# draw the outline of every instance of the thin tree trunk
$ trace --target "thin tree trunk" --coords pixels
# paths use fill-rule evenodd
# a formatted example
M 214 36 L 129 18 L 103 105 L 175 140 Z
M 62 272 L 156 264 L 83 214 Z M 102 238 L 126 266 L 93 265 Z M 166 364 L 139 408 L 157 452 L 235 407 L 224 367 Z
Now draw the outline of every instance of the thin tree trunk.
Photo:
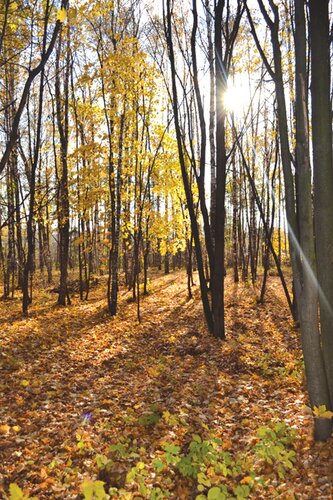
M 258 0 L 259 7 L 270 30 L 274 62 L 274 72 L 272 69 L 260 45 L 249 9 L 246 7 L 251 28 L 258 50 L 262 57 L 267 70 L 274 81 L 276 94 L 280 144 L 282 164 L 284 176 L 286 211 L 288 229 L 289 249 L 296 295 L 294 299 L 298 297 L 300 293 L 300 273 L 297 249 L 297 243 L 299 238 L 296 215 L 294 180 L 291 165 L 291 156 L 289 144 L 288 124 L 284 88 L 282 68 L 282 60 L 279 36 L 279 10 L 272 0 L 270 1 L 270 5 L 273 11 L 273 21 L 269 16 L 262 0 Z M 293 308 L 292 313 L 295 320 L 297 319 L 295 308 Z
M 60 139 L 60 147 L 61 169 L 59 177 L 58 226 L 59 224 L 59 248 L 60 270 L 60 281 L 58 301 L 58 305 L 66 305 L 66 296 L 68 304 L 70 302 L 67 285 L 68 273 L 69 245 L 69 202 L 68 179 L 68 165 L 67 161 L 68 147 L 68 135 L 69 87 L 70 65 L 70 42 L 69 31 L 67 31 L 66 58 L 66 62 L 65 66 L 63 95 L 61 95 L 60 82 L 60 61 L 62 50 L 62 39 L 60 38 L 57 54 L 56 65 L 55 93 L 56 99 L 57 123 Z
M 187 205 L 189 213 L 196 252 L 197 261 L 200 283 L 201 295 L 206 321 L 210 332 L 214 332 L 214 327 L 212 314 L 209 301 L 207 285 L 205 277 L 202 252 L 198 224 L 196 217 L 191 189 L 190 186 L 184 153 L 179 116 L 178 101 L 178 96 L 176 80 L 176 70 L 173 43 L 172 26 L 171 4 L 170 0 L 166 0 L 166 4 L 165 33 L 168 47 L 169 57 L 171 68 L 172 92 L 173 100 L 172 104 L 173 109 L 176 133 L 179 157 Z
M 18 138 L 18 133 L 20 121 L 29 95 L 31 86 L 34 80 L 42 70 L 43 70 L 53 51 L 57 38 L 62 26 L 61 20 L 57 20 L 48 48 L 44 53 L 39 64 L 33 69 L 29 71 L 28 77 L 24 86 L 20 101 L 12 123 L 9 140 L 8 141 L 3 155 L 0 161 L 0 175 L 5 167 L 11 152 Z M 68 0 L 62 0 L 61 5 L 61 9 L 67 9 L 68 5 Z
M 23 285 L 22 289 L 23 293 L 22 304 L 23 314 L 27 314 L 29 305 L 32 301 L 32 293 L 29 297 L 29 278 L 31 281 L 34 264 L 34 231 L 35 202 L 36 180 L 36 175 L 39 158 L 41 143 L 41 134 L 43 107 L 44 83 L 44 66 L 41 71 L 39 93 L 38 111 L 36 137 L 35 147 L 31 166 L 29 188 L 30 188 L 29 211 L 27 225 L 27 242 L 28 246 L 27 255 L 24 267 L 23 276 Z M 47 0 L 45 10 L 45 17 L 42 52 L 42 61 L 45 57 L 47 38 L 47 32 L 49 12 L 49 2 Z

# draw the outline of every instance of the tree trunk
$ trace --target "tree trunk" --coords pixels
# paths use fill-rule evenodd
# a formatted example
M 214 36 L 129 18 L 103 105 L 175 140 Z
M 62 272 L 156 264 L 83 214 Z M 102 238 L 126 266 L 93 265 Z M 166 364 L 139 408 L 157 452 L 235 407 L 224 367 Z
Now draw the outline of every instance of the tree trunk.
M 207 56 L 208 58 L 210 82 L 209 120 L 209 133 L 210 155 L 210 198 L 211 196 L 210 205 L 210 224 L 213 229 L 215 226 L 216 202 L 216 157 L 215 134 L 215 89 L 215 76 L 214 53 L 214 46 L 212 32 L 212 13 L 210 9 L 210 0 L 205 0 L 205 1 L 207 32 L 208 52 Z M 214 248 L 214 236 L 212 233 L 212 243 Z
M 178 151 L 187 205 L 191 222 L 191 226 L 196 252 L 197 261 L 200 283 L 201 295 L 206 321 L 210 332 L 214 331 L 213 319 L 209 301 L 207 285 L 205 277 L 203 259 L 200 238 L 199 229 L 195 211 L 191 189 L 184 154 L 182 137 L 179 117 L 178 100 L 178 96 L 176 80 L 176 70 L 173 43 L 172 26 L 171 4 L 170 0 L 166 0 L 166 7 L 167 5 L 165 24 L 165 32 L 168 48 L 168 52 L 171 68 L 172 92 L 173 102 L 172 102 L 175 125 L 177 141 Z
M 311 62 L 312 125 L 314 185 L 314 209 L 317 264 L 319 288 L 320 318 L 322 345 L 331 403 L 333 403 L 333 282 L 332 278 L 333 270 L 333 173 L 332 142 L 332 115 L 330 99 L 330 52 L 328 0 L 309 0 L 310 10 Z
M 270 6 L 273 11 L 273 21 L 269 16 L 262 0 L 258 0 L 259 6 L 265 20 L 270 30 L 271 39 L 273 51 L 274 67 L 273 71 L 260 45 L 248 7 L 246 7 L 251 28 L 258 50 L 262 57 L 267 70 L 274 81 L 277 105 L 277 111 L 279 130 L 280 146 L 285 188 L 286 212 L 288 228 L 289 251 L 293 273 L 294 287 L 297 299 L 300 293 L 300 274 L 298 254 L 298 242 L 299 236 L 296 215 L 295 196 L 294 181 L 291 163 L 291 154 L 289 144 L 288 124 L 286 106 L 282 68 L 282 59 L 279 35 L 279 10 L 272 0 L 270 2 Z M 293 318 L 296 320 L 295 308 L 293 308 Z
M 57 20 L 49 45 L 40 62 L 36 67 L 29 71 L 29 74 L 24 86 L 20 101 L 11 125 L 11 129 L 8 141 L 3 155 L 0 161 L 0 174 L 2 173 L 9 159 L 10 154 L 15 145 L 18 138 L 18 133 L 20 121 L 29 95 L 31 86 L 34 80 L 45 67 L 53 51 L 58 35 L 61 30 L 62 24 L 61 20 Z M 61 5 L 61 9 L 67 9 L 68 5 L 68 0 L 62 0 Z
M 214 257 L 214 266 L 212 276 L 212 305 L 214 321 L 214 337 L 224 339 L 225 337 L 224 312 L 224 239 L 225 217 L 225 197 L 227 160 L 225 140 L 225 122 L 226 114 L 223 99 L 223 93 L 226 89 L 227 83 L 227 75 L 222 56 L 222 14 L 224 5 L 224 1 L 218 1 L 215 11 L 215 47 L 216 53 L 215 62 L 216 84 L 216 190 L 216 211 L 214 233 L 215 252 Z
M 237 174 L 236 161 L 234 161 L 233 165 L 232 190 L 232 201 L 233 209 L 232 232 L 232 246 L 233 266 L 234 282 L 237 283 L 239 282 L 238 264 L 238 247 L 237 232 L 239 212 L 238 187 Z
M 69 32 L 67 32 L 66 57 L 65 73 L 63 77 L 64 86 L 63 91 L 63 95 L 61 95 L 60 80 L 60 60 L 62 52 L 62 39 L 60 36 L 56 62 L 56 73 L 55 86 L 56 106 L 57 122 L 60 139 L 60 147 L 61 169 L 59 180 L 58 220 L 59 232 L 59 250 L 60 272 L 60 281 L 58 301 L 58 305 L 66 305 L 66 299 L 70 303 L 67 287 L 69 248 L 69 203 L 68 180 L 68 165 L 67 161 L 68 147 L 68 122 L 69 100 L 70 53 L 70 43 Z

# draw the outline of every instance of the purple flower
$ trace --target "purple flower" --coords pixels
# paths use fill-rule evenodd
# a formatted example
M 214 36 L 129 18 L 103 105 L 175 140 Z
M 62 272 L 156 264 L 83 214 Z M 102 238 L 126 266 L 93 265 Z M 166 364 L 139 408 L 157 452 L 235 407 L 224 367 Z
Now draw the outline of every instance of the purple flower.
M 82 420 L 84 424 L 86 424 L 90 422 L 92 418 L 92 413 L 90 412 L 84 412 L 82 415 Z

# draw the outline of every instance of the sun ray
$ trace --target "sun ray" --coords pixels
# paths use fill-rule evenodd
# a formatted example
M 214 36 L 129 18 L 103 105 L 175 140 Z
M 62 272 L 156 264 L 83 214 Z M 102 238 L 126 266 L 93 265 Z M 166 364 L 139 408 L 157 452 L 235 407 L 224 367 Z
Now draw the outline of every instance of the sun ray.
M 223 98 L 224 106 L 228 113 L 233 113 L 236 117 L 240 117 L 243 115 L 244 111 L 249 105 L 251 100 L 250 89 L 247 82 L 243 76 L 234 81 L 229 83 L 224 93 Z

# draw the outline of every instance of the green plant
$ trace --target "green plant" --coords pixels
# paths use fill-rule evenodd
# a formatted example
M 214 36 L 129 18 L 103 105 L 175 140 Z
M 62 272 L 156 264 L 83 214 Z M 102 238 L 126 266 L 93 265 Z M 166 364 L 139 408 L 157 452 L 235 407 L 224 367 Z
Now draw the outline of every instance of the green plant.
M 257 444 L 241 456 L 234 456 L 232 449 L 226 450 L 222 441 L 218 438 L 204 439 L 198 434 L 193 434 L 190 442 L 182 447 L 171 441 L 164 441 L 152 461 L 145 462 L 143 458 L 147 453 L 146 449 L 133 446 L 127 438 L 122 438 L 110 446 L 110 455 L 96 455 L 96 462 L 100 472 L 98 478 L 104 481 L 93 482 L 93 498 L 120 498 L 130 498 L 128 489 L 137 489 L 142 498 L 153 500 L 161 500 L 172 495 L 168 487 L 174 480 L 175 474 L 188 478 L 199 494 L 195 500 L 242 500 L 250 497 L 257 487 L 265 488 L 266 484 L 264 477 L 260 477 L 263 471 L 263 463 L 266 469 L 275 470 L 280 478 L 284 478 L 287 471 L 293 467 L 296 457 L 294 446 L 297 433 L 283 422 L 277 422 L 272 425 L 261 427 L 257 430 Z M 169 422 L 171 416 L 168 412 L 164 412 L 163 419 Z M 135 464 L 128 470 L 128 463 L 135 459 Z M 90 482 L 86 487 L 89 495 L 92 487 Z M 109 487 L 107 494 L 103 489 Z M 106 496 L 96 497 L 97 494 Z
M 237 499 L 238 500 L 244 499 L 249 497 L 251 491 L 249 485 L 242 484 L 244 485 L 237 485 L 233 490 L 234 493 Z
M 152 404 L 151 406 L 150 404 L 150 411 L 151 412 L 143 414 L 140 418 L 139 416 L 138 422 L 139 424 L 145 427 L 150 427 L 156 425 L 161 419 L 161 414 L 158 409 L 156 405 Z
M 203 470 L 208 464 L 216 464 L 220 458 L 216 442 L 208 440 L 202 440 L 200 436 L 193 434 L 191 444 L 190 442 L 188 453 L 182 457 L 177 465 L 177 468 L 184 477 L 188 476 L 192 477 L 196 477 L 201 469 Z
M 278 476 L 282 479 L 285 477 L 286 471 L 292 469 L 296 459 L 296 454 L 293 448 L 293 444 L 296 438 L 296 434 L 295 430 L 287 426 L 286 422 L 278 422 L 270 426 L 263 426 L 258 429 L 257 434 L 260 439 L 254 448 L 255 455 L 268 464 L 277 467 Z
M 104 485 L 105 483 L 101 481 L 96 480 L 96 481 L 89 480 L 85 480 L 82 485 L 82 492 L 85 500 L 106 500 L 110 499 L 110 495 L 105 492 Z
M 79 454 L 83 454 L 89 451 L 92 451 L 92 446 L 89 437 L 83 432 L 77 432 L 76 434 L 77 444 L 76 444 Z
M 102 470 L 108 467 L 110 463 L 112 463 L 113 462 L 104 455 L 97 454 L 95 458 L 96 462 L 98 468 Z
M 148 472 L 144 463 L 143 462 L 139 462 L 127 473 L 126 480 L 127 483 L 131 483 L 135 481 L 139 486 L 140 494 L 146 498 L 148 490 L 145 484 L 146 480 L 145 482 Z
M 165 488 L 155 487 L 157 488 L 153 488 L 149 491 L 150 495 L 150 500 L 162 500 L 171 496 L 171 492 L 167 489 Z
M 207 493 L 207 495 L 201 494 L 196 497 L 196 500 L 207 500 L 205 499 L 212 500 L 227 500 L 231 498 L 231 497 L 226 486 L 224 485 L 220 485 L 222 486 L 214 486 L 209 489 Z
M 217 481 L 222 482 L 224 478 L 230 476 L 234 478 L 242 473 L 242 463 L 238 460 L 234 460 L 229 452 L 221 450 L 222 442 L 219 438 L 204 440 L 197 434 L 193 435 L 186 454 L 181 453 L 181 448 L 173 443 L 165 443 L 161 446 L 165 452 L 164 456 L 154 460 L 154 465 L 158 473 L 168 466 L 173 465 L 178 472 L 184 477 L 189 477 L 196 480 L 198 492 L 203 492 L 208 490 L 209 498 L 216 498 L 212 495 L 218 494 L 217 498 L 221 499 L 228 498 L 228 488 L 224 485 L 215 486 Z M 203 496 L 200 498 L 207 498 Z
M 124 437 L 120 437 L 119 441 L 115 442 L 115 443 L 110 445 L 109 450 L 111 454 L 116 456 L 119 460 L 119 458 L 123 459 L 132 458 L 136 459 L 140 457 L 137 447 L 135 446 L 136 442 L 132 443 L 129 439 Z

